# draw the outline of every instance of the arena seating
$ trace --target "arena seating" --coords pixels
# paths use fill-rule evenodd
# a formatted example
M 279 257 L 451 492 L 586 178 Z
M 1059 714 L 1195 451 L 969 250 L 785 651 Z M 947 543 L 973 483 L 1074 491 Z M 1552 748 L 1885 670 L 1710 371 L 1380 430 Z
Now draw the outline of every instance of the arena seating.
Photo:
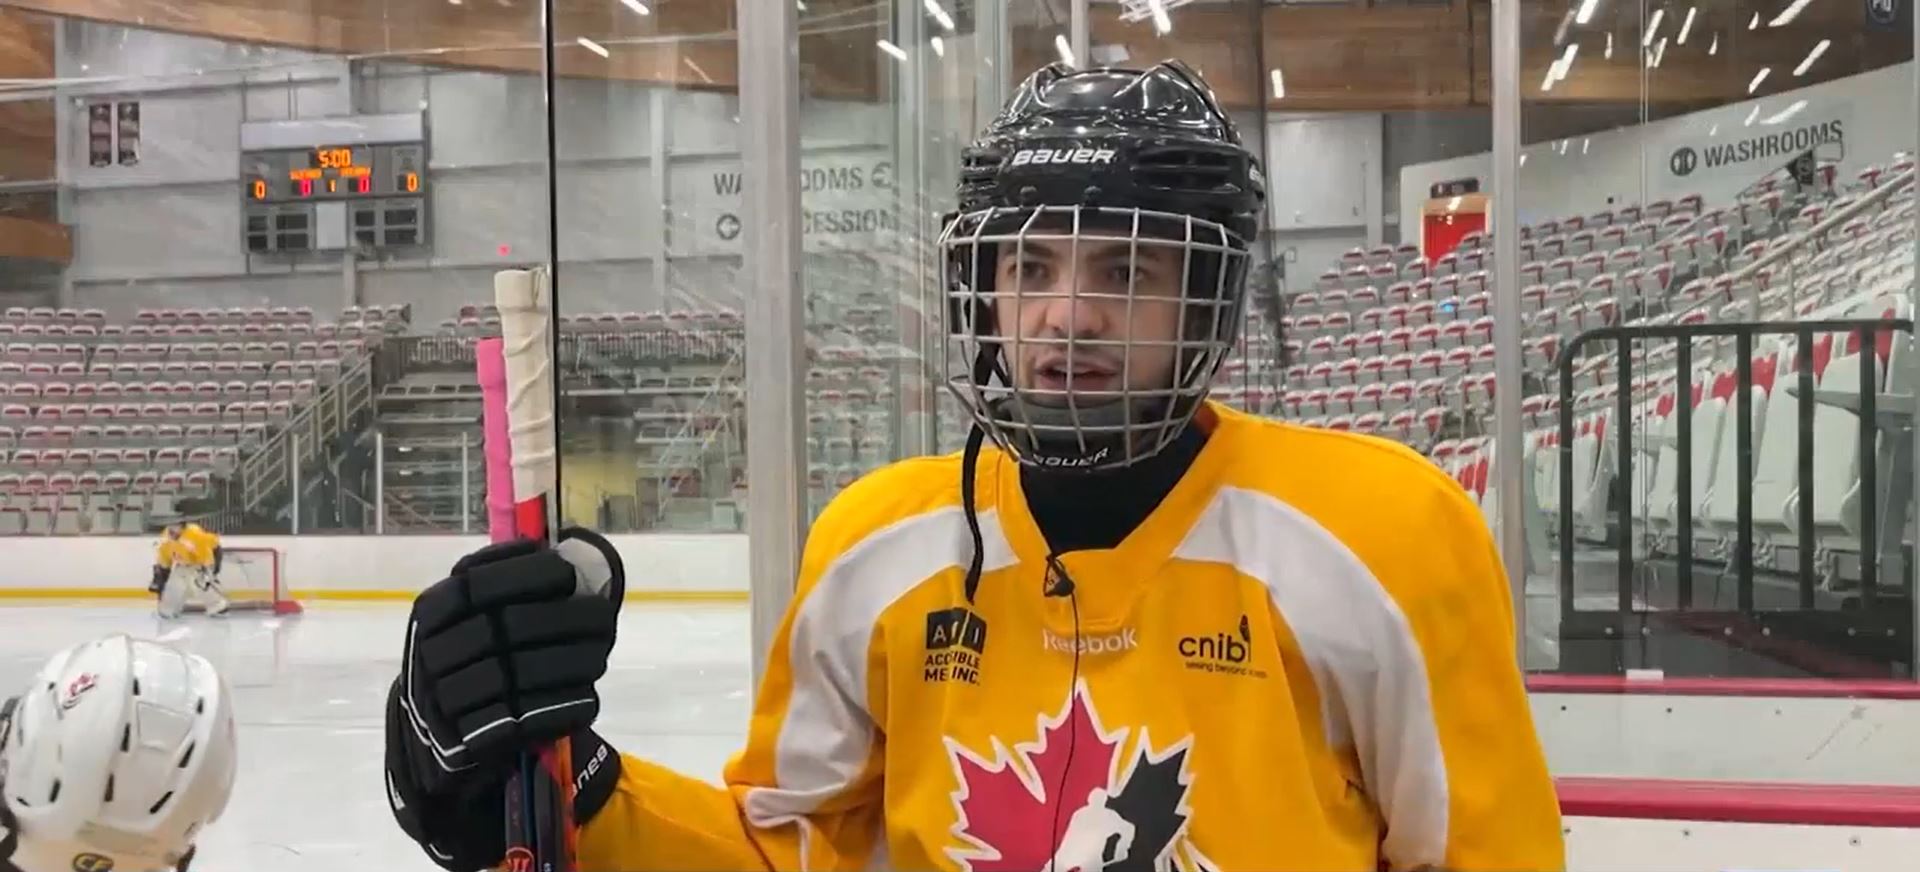
M 563 451 L 572 456 L 603 454 L 620 458 L 617 467 L 638 472 L 615 481 L 568 487 L 595 493 L 601 525 L 609 529 L 737 529 L 745 483 L 740 353 L 745 340 L 738 311 L 678 309 L 628 312 L 564 313 L 559 317 L 561 374 L 567 395 L 577 398 L 566 411 Z M 440 323 L 434 335 L 401 337 L 386 343 L 378 414 L 389 451 L 385 459 L 388 528 L 452 529 L 483 522 L 484 471 L 480 454 L 480 396 L 473 375 L 474 341 L 499 334 L 499 316 L 493 306 L 473 304 Z
M 1523 273 L 1526 466 L 1543 513 L 1571 510 L 1581 533 L 1596 539 L 1606 533 L 1613 482 L 1617 396 L 1611 347 L 1585 348 L 1575 366 L 1574 504 L 1559 506 L 1559 389 L 1552 361 L 1575 332 L 1600 325 L 1716 321 L 1815 319 L 1907 317 L 1907 287 L 1912 281 L 1912 158 L 1898 155 L 1886 165 L 1865 170 L 1850 184 L 1835 184 L 1830 166 L 1812 187 L 1767 178 L 1729 206 L 1704 209 L 1698 198 L 1551 221 L 1523 229 Z M 1287 373 L 1283 407 L 1287 417 L 1403 438 L 1452 473 L 1495 521 L 1490 417 L 1492 350 L 1481 344 L 1491 328 L 1482 272 L 1490 260 L 1490 239 L 1474 233 L 1420 279 L 1391 285 L 1378 295 L 1353 266 L 1323 274 L 1318 289 L 1293 299 L 1285 336 L 1307 357 Z M 1694 538 L 1719 560 L 1734 548 L 1734 452 L 1732 339 L 1695 341 L 1692 356 Z M 1651 556 L 1672 554 L 1676 521 L 1676 347 L 1651 344 L 1636 352 L 1633 431 L 1643 443 L 1634 466 L 1634 533 Z M 1788 392 L 1797 353 L 1790 338 L 1755 341 L 1755 521 L 1762 562 L 1791 537 L 1797 511 L 1793 465 L 1797 398 Z M 1859 464 L 1856 415 L 1824 402 L 1815 409 L 1818 562 L 1832 583 L 1838 554 L 1859 547 Z M 1817 391 L 1859 391 L 1859 338 L 1824 336 L 1813 347 Z M 1886 183 L 1902 188 L 1766 270 L 1744 269 L 1768 251 L 1803 237 L 1813 226 Z M 1447 439 L 1382 424 L 1381 412 L 1402 416 L 1410 405 L 1459 415 L 1462 433 Z M 1888 334 L 1875 343 L 1877 388 L 1886 394 L 1911 394 L 1900 380 L 1908 336 Z
M 99 310 L 8 309 L 0 319 L 0 534 L 140 531 L 182 497 L 214 493 L 236 466 L 351 368 L 377 351 L 380 425 L 388 440 L 389 521 L 443 528 L 473 521 L 481 498 L 478 446 L 478 393 L 472 381 L 473 340 L 499 332 L 497 311 L 471 304 L 427 335 L 414 335 L 407 306 L 350 308 L 329 324 L 305 309 L 151 309 L 114 324 Z M 1698 195 L 1545 221 L 1520 230 L 1528 467 L 1542 512 L 1572 511 L 1582 531 L 1604 532 L 1614 463 L 1612 353 L 1596 345 L 1576 362 L 1575 504 L 1558 506 L 1556 356 L 1575 333 L 1604 324 L 1749 317 L 1757 300 L 1763 318 L 1904 315 L 1913 192 L 1903 188 L 1768 270 L 1745 267 L 1882 185 L 1907 185 L 1913 161 L 1903 157 L 1837 185 L 1829 167 L 1814 187 L 1769 178 L 1732 203 L 1707 205 Z M 1216 397 L 1254 412 L 1399 439 L 1427 453 L 1493 512 L 1490 402 L 1494 391 L 1490 237 L 1474 233 L 1430 264 L 1410 245 L 1353 249 L 1288 301 L 1278 325 L 1258 306 L 1249 312 L 1245 340 L 1218 373 Z M 640 528 L 706 528 L 737 508 L 746 488 L 738 362 L 744 340 L 738 312 L 717 309 L 565 314 L 560 320 L 563 374 L 571 394 L 627 398 L 574 413 L 615 417 L 637 447 L 641 485 L 617 513 Z M 807 377 L 808 479 L 814 505 L 909 447 L 895 445 L 898 398 L 923 390 L 916 352 L 893 343 L 895 312 L 885 300 L 859 298 L 813 320 Z M 1731 343 L 1700 341 L 1693 355 L 1695 526 L 1705 540 L 1729 548 L 1731 452 Z M 1756 519 L 1766 540 L 1785 535 L 1793 518 L 1792 441 L 1794 343 L 1770 339 L 1755 346 Z M 1672 447 L 1676 381 L 1671 347 L 1638 352 L 1634 428 L 1651 447 L 1635 465 L 1636 529 L 1656 551 L 1671 544 L 1675 500 Z M 1836 550 L 1856 538 L 1857 458 L 1822 450 L 1816 522 Z M 1858 342 L 1839 336 L 1814 349 L 1819 390 L 1858 390 Z M 1819 439 L 1848 441 L 1853 416 L 1825 404 L 1814 413 Z M 1875 342 L 1881 390 L 1894 390 L 1905 340 Z M 967 422 L 939 390 L 942 448 L 957 446 Z
M 171 514 L 177 499 L 210 496 L 249 452 L 256 450 L 367 353 L 369 339 L 380 336 L 386 318 L 315 324 L 310 309 L 152 309 L 139 311 L 130 324 L 110 323 L 100 309 L 15 308 L 0 313 L 0 534 L 138 533 Z
M 1527 466 L 1546 520 L 1571 510 L 1582 532 L 1605 534 L 1614 469 L 1612 350 L 1600 343 L 1581 350 L 1576 366 L 1575 501 L 1558 506 L 1558 354 L 1570 337 L 1598 325 L 1725 320 L 1763 319 L 1908 317 L 1905 293 L 1912 280 L 1913 159 L 1900 155 L 1840 185 L 1827 165 L 1809 187 L 1778 176 L 1762 180 L 1734 202 L 1709 208 L 1698 195 L 1546 221 L 1520 229 Z M 1314 289 L 1291 296 L 1282 328 L 1292 357 L 1276 407 L 1266 389 L 1222 390 L 1228 400 L 1310 424 L 1395 437 L 1429 454 L 1493 514 L 1491 239 L 1473 233 L 1430 265 L 1389 247 L 1352 251 L 1320 276 Z M 1724 558 L 1733 545 L 1732 339 L 1695 342 L 1693 476 L 1697 536 Z M 1797 399 L 1783 389 L 1794 376 L 1794 342 L 1771 339 L 1755 343 L 1755 514 L 1762 557 L 1789 535 L 1796 516 L 1793 467 Z M 1652 554 L 1671 553 L 1675 515 L 1675 347 L 1636 350 L 1635 433 L 1649 448 L 1635 461 L 1635 529 Z M 1821 565 L 1831 580 L 1835 554 L 1858 545 L 1857 417 L 1823 404 L 1814 414 L 1818 455 L 1815 518 L 1822 536 Z M 1823 338 L 1814 349 L 1818 391 L 1859 392 L 1859 341 L 1844 336 Z M 1912 386 L 1896 384 L 1908 342 L 1903 334 L 1874 342 L 1878 391 L 1911 394 Z M 1819 222 L 1886 184 L 1900 189 L 1808 244 L 1798 242 Z M 1746 269 L 1769 249 L 1799 243 L 1791 257 L 1764 270 Z M 1228 368 L 1271 368 L 1274 360 L 1251 348 Z
M 1912 161 L 1903 158 L 1860 174 L 1858 184 L 1790 210 L 1774 234 L 1745 245 L 1743 254 L 1782 244 L 1881 185 L 1901 185 L 1884 199 L 1794 251 L 1787 260 L 1733 282 L 1728 274 L 1696 277 L 1676 292 L 1674 309 L 1655 318 L 1689 321 L 1752 319 L 1757 304 L 1759 320 L 1911 318 L 1907 291 L 1914 279 Z M 1751 403 L 1754 468 L 1752 495 L 1757 565 L 1776 565 L 1777 550 L 1796 542 L 1798 521 L 1797 454 L 1799 404 L 1808 400 L 1795 393 L 1800 349 L 1793 337 L 1761 337 L 1753 343 Z M 1688 381 L 1691 425 L 1692 512 L 1696 545 L 1714 559 L 1729 559 L 1736 544 L 1736 385 L 1733 341 L 1697 339 Z M 1631 488 L 1634 532 L 1649 556 L 1674 555 L 1680 506 L 1677 444 L 1679 393 L 1673 344 L 1645 356 L 1656 365 L 1633 383 L 1631 427 L 1645 448 L 1636 452 Z M 1574 505 L 1559 506 L 1558 434 L 1549 426 L 1528 433 L 1529 466 L 1548 516 L 1570 510 L 1580 530 L 1603 530 L 1618 462 L 1613 432 L 1618 390 L 1606 380 L 1581 388 L 1575 400 Z M 1840 555 L 1858 553 L 1860 540 L 1859 416 L 1841 406 L 1816 398 L 1813 417 L 1815 559 L 1827 585 L 1839 583 Z M 1883 398 L 1913 395 L 1903 358 L 1912 351 L 1909 334 L 1886 330 L 1864 345 L 1858 335 L 1820 334 L 1810 349 L 1816 396 L 1855 397 L 1869 388 Z M 1607 380 L 1610 363 L 1595 357 L 1580 376 Z M 1878 471 L 1891 475 L 1892 444 L 1879 447 Z M 1862 385 L 1863 354 L 1872 354 L 1872 382 Z

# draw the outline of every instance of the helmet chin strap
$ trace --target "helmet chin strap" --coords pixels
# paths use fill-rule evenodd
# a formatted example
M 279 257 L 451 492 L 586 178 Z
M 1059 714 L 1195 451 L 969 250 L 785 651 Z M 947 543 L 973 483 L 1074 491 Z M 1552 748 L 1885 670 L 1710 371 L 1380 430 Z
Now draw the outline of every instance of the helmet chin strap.
M 1009 425 L 1005 431 L 1010 439 L 1020 442 L 1020 448 L 1038 460 L 1041 468 L 1067 470 L 1097 465 L 1116 455 L 1128 453 L 1130 438 L 1136 454 L 1143 454 L 1160 436 L 1165 427 L 1146 426 L 1144 422 L 1158 418 L 1164 419 L 1164 400 L 1132 403 L 1134 414 L 1129 415 L 1127 402 L 1116 400 L 1071 408 L 1022 400 L 1017 395 L 989 402 L 988 412 L 994 418 Z M 1092 428 L 1102 431 L 1097 435 L 1085 435 L 1077 430 Z M 1029 423 L 1035 426 L 1031 429 L 1021 426 Z

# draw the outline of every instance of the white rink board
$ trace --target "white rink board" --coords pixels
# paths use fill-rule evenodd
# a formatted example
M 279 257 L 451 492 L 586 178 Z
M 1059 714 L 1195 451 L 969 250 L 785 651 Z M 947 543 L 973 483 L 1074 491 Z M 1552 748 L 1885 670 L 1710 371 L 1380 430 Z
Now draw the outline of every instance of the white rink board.
M 223 536 L 225 547 L 270 547 L 282 551 L 285 585 L 294 592 L 416 592 L 444 577 L 458 558 L 488 543 L 482 535 L 418 535 L 358 536 L 317 534 L 298 536 Z M 155 537 L 127 536 L 26 537 L 6 537 L 6 559 L 0 562 L 0 594 L 9 589 L 145 589 L 150 577 Z M 623 556 L 630 591 L 692 593 L 747 591 L 747 537 L 743 534 L 626 534 L 608 536 Z
M 1554 775 L 1920 786 L 1920 700 L 1557 693 L 1531 693 L 1534 717 Z
M 1850 826 L 1806 826 L 1618 818 L 1566 817 L 1567 868 L 1579 872 L 1883 872 L 1916 868 L 1916 858 L 1920 858 L 1920 830 Z

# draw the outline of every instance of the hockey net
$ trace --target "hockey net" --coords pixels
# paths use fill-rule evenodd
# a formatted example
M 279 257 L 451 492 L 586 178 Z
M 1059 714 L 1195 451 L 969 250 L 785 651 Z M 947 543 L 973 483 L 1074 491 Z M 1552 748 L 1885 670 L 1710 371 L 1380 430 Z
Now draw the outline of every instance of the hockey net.
M 298 613 L 303 609 L 286 588 L 284 554 L 277 548 L 250 546 L 223 546 L 219 581 L 233 611 L 264 611 L 280 614 Z M 198 596 L 189 598 L 188 610 L 205 612 L 205 605 Z

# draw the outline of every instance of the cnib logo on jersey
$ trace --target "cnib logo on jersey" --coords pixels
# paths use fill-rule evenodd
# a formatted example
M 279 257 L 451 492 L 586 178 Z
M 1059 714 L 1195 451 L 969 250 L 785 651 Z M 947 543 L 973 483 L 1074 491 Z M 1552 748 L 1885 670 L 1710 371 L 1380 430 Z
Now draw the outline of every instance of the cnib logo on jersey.
M 947 850 L 950 857 L 972 872 L 1030 872 L 1043 869 L 1065 872 L 1212 872 L 1220 867 L 1203 855 L 1187 836 L 1191 814 L 1186 802 L 1192 777 L 1187 768 L 1191 737 L 1157 748 L 1143 726 L 1131 743 L 1128 728 L 1106 732 L 1084 682 L 1080 684 L 1057 716 L 1039 718 L 1035 739 L 1015 745 L 1011 751 L 996 737 L 987 756 L 979 755 L 948 738 L 947 744 L 956 775 L 954 835 L 967 847 Z

